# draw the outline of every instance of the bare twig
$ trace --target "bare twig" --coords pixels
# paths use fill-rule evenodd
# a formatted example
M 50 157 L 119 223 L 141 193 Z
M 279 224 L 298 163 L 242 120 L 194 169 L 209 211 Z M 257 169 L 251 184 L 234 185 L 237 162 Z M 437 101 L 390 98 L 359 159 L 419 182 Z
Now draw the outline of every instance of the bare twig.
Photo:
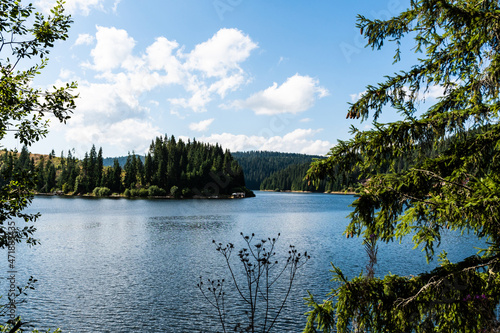
M 230 260 L 234 245 L 230 243 L 224 247 L 221 242 L 216 245 L 216 249 L 224 258 L 237 292 L 247 306 L 248 324 L 245 329 L 250 332 L 255 332 L 258 328 L 259 332 L 270 332 L 274 326 L 285 305 L 291 292 L 293 283 L 298 269 L 302 267 L 310 258 L 305 251 L 304 255 L 298 253 L 294 246 L 290 246 L 287 261 L 278 271 L 274 272 L 278 267 L 278 260 L 273 259 L 276 255 L 275 246 L 280 235 L 276 238 L 269 238 L 254 242 L 255 235 L 247 236 L 241 234 L 247 247 L 238 252 L 238 256 L 243 268 L 244 283 L 239 282 Z M 225 333 L 228 326 L 226 315 L 224 299 L 225 294 L 222 290 L 224 280 L 209 280 L 208 295 L 202 288 L 203 283 L 200 278 L 199 289 L 210 304 L 217 309 L 219 320 Z M 273 295 L 271 291 L 274 284 L 283 277 L 285 270 L 289 272 L 287 280 L 287 287 L 282 297 L 277 306 L 273 311 Z M 241 323 L 237 323 L 235 330 L 241 329 Z

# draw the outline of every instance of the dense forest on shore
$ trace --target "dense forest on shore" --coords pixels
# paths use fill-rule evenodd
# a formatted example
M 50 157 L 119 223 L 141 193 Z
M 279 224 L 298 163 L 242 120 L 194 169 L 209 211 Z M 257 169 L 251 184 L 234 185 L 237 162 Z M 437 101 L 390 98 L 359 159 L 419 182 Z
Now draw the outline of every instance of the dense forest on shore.
M 36 178 L 36 192 L 41 193 L 49 193 L 60 192 L 65 194 L 78 195 L 92 194 L 96 196 L 105 196 L 113 194 L 136 197 L 157 196 L 183 197 L 229 195 L 235 192 L 245 192 L 247 196 L 254 194 L 247 189 L 273 191 L 344 192 L 354 190 L 360 181 L 358 173 L 340 173 L 336 168 L 330 171 L 331 176 L 323 180 L 315 187 L 305 177 L 312 161 L 325 157 L 301 154 L 263 151 L 238 152 L 232 153 L 223 150 L 218 144 L 212 145 L 190 140 L 186 143 L 173 137 L 167 138 L 158 137 L 152 142 L 148 153 L 143 156 L 132 153 L 125 156 L 110 158 L 103 158 L 101 149 L 97 150 L 95 146 L 79 161 L 69 150 L 66 156 L 56 157 L 54 151 L 48 155 L 30 154 L 25 146 L 20 153 L 4 151 L 0 157 L 0 170 L 5 178 L 23 170 L 32 172 Z M 387 165 L 379 172 L 387 172 L 392 166 L 397 172 L 409 168 L 414 158 L 406 155 Z M 442 148 L 421 147 L 436 155 Z
M 239 152 L 233 153 L 233 157 L 238 161 L 244 171 L 246 183 L 249 188 L 254 189 L 270 191 L 299 191 L 322 192 L 350 192 L 354 191 L 360 182 L 366 181 L 366 179 L 359 179 L 359 171 L 355 167 L 352 172 L 341 172 L 338 165 L 333 166 L 331 170 L 328 170 L 328 176 L 317 184 L 313 185 L 305 178 L 308 170 L 314 160 L 319 160 L 325 158 L 320 156 L 300 154 L 262 151 L 251 151 L 249 152 Z M 386 163 L 372 172 L 385 173 L 390 171 L 401 172 L 408 169 L 415 164 L 417 158 L 415 154 L 406 154 L 408 155 L 396 157 L 393 161 Z M 449 146 L 449 142 L 455 137 L 451 136 L 438 145 L 430 147 L 420 145 L 420 150 L 431 156 L 437 156 Z M 358 163 L 362 164 L 366 163 L 360 155 L 358 157 Z M 471 130 L 473 132 L 479 130 Z
M 236 152 L 232 154 L 242 168 L 245 175 L 246 186 L 250 189 L 255 190 L 259 190 L 263 181 L 268 177 L 279 171 L 281 171 L 292 165 L 301 165 L 305 163 L 309 164 L 315 158 L 321 158 L 321 156 L 317 156 L 293 153 L 287 153 L 264 151 L 251 151 L 247 152 Z M 283 190 L 287 190 L 284 187 Z M 305 172 L 302 177 L 303 179 Z
M 337 176 L 334 181 L 329 180 L 322 180 L 317 187 L 304 178 L 310 166 L 310 162 L 291 165 L 284 169 L 276 172 L 264 179 L 260 185 L 260 190 L 273 191 L 299 191 L 322 192 L 338 192 L 353 191 L 355 186 L 358 182 L 357 178 L 357 174 Z
M 261 151 L 251 151 L 249 152 L 237 152 L 232 154 L 242 168 L 245 175 L 246 184 L 248 188 L 256 190 L 279 191 L 301 191 L 324 192 L 340 192 L 352 190 L 357 182 L 357 174 L 347 175 L 337 175 L 334 181 L 326 180 L 321 181 L 318 187 L 314 186 L 304 179 L 311 162 L 315 159 L 320 159 L 325 157 L 314 155 Z
M 315 158 L 322 158 L 321 156 L 300 154 L 296 153 L 288 153 L 265 151 L 251 151 L 247 152 L 235 152 L 231 154 L 241 167 L 244 174 L 246 187 L 252 190 L 309 191 L 327 192 L 330 191 L 343 191 L 350 188 L 341 182 L 344 180 L 338 180 L 333 184 L 323 181 L 318 189 L 308 184 L 303 179 L 310 164 Z M 117 160 L 120 166 L 124 167 L 130 156 L 120 156 L 112 158 L 104 158 L 103 163 L 104 166 L 113 166 L 115 160 Z M 135 155 L 135 158 L 140 159 L 144 164 L 145 156 Z
M 212 197 L 221 195 L 228 196 L 235 192 L 244 192 L 248 197 L 254 194 L 245 187 L 243 170 L 228 150 L 224 151 L 219 145 L 212 145 L 190 140 L 186 143 L 173 137 L 158 137 L 151 143 L 149 151 L 143 159 L 133 153 L 129 154 L 123 167 L 116 158 L 112 166 L 105 166 L 102 149 L 97 150 L 94 145 L 81 161 L 69 151 L 65 157 L 62 152 L 60 157 L 56 157 L 54 151 L 48 155 L 30 154 L 25 146 L 20 153 L 4 151 L 0 158 L 0 172 L 4 179 L 9 179 L 15 174 L 23 172 L 33 173 L 37 193 L 55 193 L 75 195 L 83 195 L 92 194 L 96 196 L 123 195 L 129 197 L 166 196 L 190 198 L 195 196 Z

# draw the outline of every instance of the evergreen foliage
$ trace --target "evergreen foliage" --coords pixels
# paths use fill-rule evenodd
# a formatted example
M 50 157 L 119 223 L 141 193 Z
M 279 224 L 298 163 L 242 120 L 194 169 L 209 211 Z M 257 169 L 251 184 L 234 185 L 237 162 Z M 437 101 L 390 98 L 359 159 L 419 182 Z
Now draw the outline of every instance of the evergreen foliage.
M 323 192 L 335 192 L 352 191 L 358 182 L 356 172 L 340 174 L 336 171 L 336 176 L 334 180 L 326 179 L 321 180 L 317 184 L 313 184 L 305 178 L 310 165 L 310 161 L 305 163 L 291 165 L 282 170 L 279 170 L 263 180 L 260 186 L 260 190 L 283 191 L 300 191 Z
M 218 144 L 214 146 L 193 140 L 186 143 L 181 140 L 176 141 L 173 136 L 169 138 L 158 137 L 151 143 L 149 151 L 145 158 L 145 165 L 142 165 L 142 160 L 131 157 L 131 164 L 135 163 L 141 166 L 138 168 L 144 171 L 140 178 L 143 186 L 155 185 L 169 193 L 174 185 L 179 189 L 189 189 L 196 195 L 202 195 L 206 196 L 224 194 L 229 195 L 239 188 L 245 187 L 245 181 L 242 169 L 228 150 L 224 151 Z
M 59 191 L 68 194 L 82 195 L 91 193 L 96 196 L 104 196 L 123 193 L 131 197 L 164 196 L 168 194 L 176 198 L 182 197 L 230 195 L 234 192 L 246 192 L 250 197 L 254 194 L 245 188 L 244 174 L 241 168 L 228 151 L 224 151 L 219 145 L 215 146 L 194 141 L 185 143 L 181 140 L 177 141 L 173 136 L 168 138 L 157 137 L 151 144 L 150 149 L 144 158 L 138 157 L 135 153 L 129 154 L 123 168 L 116 158 L 112 166 L 105 167 L 101 147 L 98 152 L 94 145 L 81 161 L 77 160 L 69 150 L 66 158 L 62 152 L 60 158 L 43 156 L 35 164 L 25 146 L 20 154 L 6 151 L 0 156 L 0 169 L 8 175 L 21 171 L 34 173 L 37 181 L 36 189 L 38 193 L 52 193 Z
M 264 179 L 276 172 L 284 169 L 291 165 L 297 164 L 310 163 L 313 158 L 321 158 L 321 156 L 306 155 L 302 154 L 261 151 L 252 151 L 248 152 L 237 152 L 232 154 L 241 166 L 245 175 L 246 186 L 250 189 L 256 190 L 261 189 L 261 184 Z M 305 172 L 302 176 L 302 179 L 305 175 Z
M 428 273 L 407 277 L 388 275 L 382 278 L 369 274 L 351 279 L 345 277 L 339 267 L 332 267 L 337 285 L 327 300 L 318 304 L 311 295 L 308 301 L 311 307 L 305 332 L 357 331 L 376 332 L 496 332 L 500 328 L 496 310 L 500 302 L 500 127 L 498 123 L 500 76 L 499 36 L 500 10 L 498 1 L 484 0 L 412 0 L 409 8 L 397 16 L 386 20 L 371 20 L 359 15 L 358 26 L 372 48 L 380 49 L 388 39 L 397 43 L 394 61 L 400 61 L 400 45 L 405 36 L 413 38 L 416 51 L 424 54 L 410 70 L 386 76 L 386 81 L 376 86 L 368 86 L 365 94 L 349 108 L 347 117 L 367 120 L 373 111 L 374 129 L 362 131 L 352 128 L 353 139 L 338 142 L 331 150 L 327 159 L 313 162 L 307 176 L 316 183 L 326 177 L 336 178 L 335 168 L 343 172 L 357 171 L 364 181 L 358 190 L 359 195 L 353 203 L 354 210 L 350 216 L 351 221 L 345 232 L 347 237 L 364 236 L 371 263 L 376 259 L 376 241 L 389 242 L 411 236 L 415 246 L 423 250 L 428 260 L 432 260 L 444 229 L 472 233 L 487 242 L 488 246 L 476 255 L 456 263 L 449 262 L 444 251 L 439 255 L 441 266 Z M 443 87 L 443 97 L 417 117 L 418 104 L 422 99 L 422 93 L 434 86 Z M 391 107 L 400 113 L 401 120 L 386 124 L 376 123 L 381 112 Z M 395 164 L 404 156 L 412 156 L 412 163 L 402 169 Z

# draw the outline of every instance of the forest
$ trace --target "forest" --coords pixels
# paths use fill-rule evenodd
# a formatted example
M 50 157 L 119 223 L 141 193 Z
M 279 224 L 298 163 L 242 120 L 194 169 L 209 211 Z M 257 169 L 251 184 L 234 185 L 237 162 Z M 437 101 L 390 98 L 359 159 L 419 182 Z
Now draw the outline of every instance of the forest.
M 324 156 L 264 151 L 250 151 L 248 152 L 237 152 L 232 154 L 244 171 L 246 184 L 248 188 L 255 190 L 278 191 L 298 191 L 321 192 L 339 192 L 352 191 L 358 182 L 357 173 L 336 175 L 333 182 L 329 179 L 322 180 L 318 186 L 311 184 L 305 177 L 311 163 L 317 159 L 324 159 Z
M 342 170 L 337 164 L 331 166 L 329 173 L 322 179 L 313 184 L 308 180 L 306 176 L 312 162 L 324 160 L 325 157 L 309 155 L 271 152 L 248 152 L 233 154 L 243 168 L 246 177 L 252 177 L 250 183 L 247 179 L 247 184 L 251 183 L 255 189 L 270 191 L 285 191 L 332 192 L 354 192 L 359 185 L 364 183 L 369 177 L 360 178 L 359 168 L 356 167 L 349 171 Z M 384 174 L 390 172 L 400 173 L 408 169 L 418 161 L 416 153 L 409 153 L 382 164 L 376 171 Z M 416 144 L 417 150 L 430 156 L 437 156 L 449 147 L 451 141 L 456 139 L 453 135 L 434 146 Z M 357 154 L 358 164 L 368 163 L 371 158 Z M 475 133 L 483 129 L 476 129 L 469 132 Z
M 260 185 L 260 190 L 277 191 L 297 191 L 320 192 L 343 192 L 347 191 L 352 192 L 358 182 L 357 178 L 357 174 L 347 174 L 339 175 L 332 181 L 328 179 L 323 180 L 316 185 L 311 183 L 305 178 L 307 171 L 310 167 L 310 162 L 306 162 L 304 163 L 291 165 L 282 170 L 276 172 L 264 179 Z
M 177 142 L 174 136 L 169 137 L 158 137 L 152 141 L 148 153 L 142 158 L 133 153 L 129 154 L 123 167 L 116 158 L 112 166 L 104 166 L 102 147 L 97 151 L 95 144 L 82 160 L 77 159 L 69 150 L 66 156 L 62 152 L 60 157 L 56 157 L 54 151 L 47 156 L 31 154 L 25 146 L 19 153 L 4 150 L 0 157 L 0 171 L 4 182 L 10 179 L 16 174 L 29 172 L 34 179 L 37 193 L 53 193 L 73 195 L 86 195 L 91 194 L 95 196 L 123 195 L 127 197 L 148 197 L 169 196 L 177 198 L 229 196 L 235 192 L 244 192 L 248 197 L 254 194 L 245 187 L 243 170 L 228 150 L 224 151 L 218 144 L 212 145 L 189 140 L 185 143 L 180 138 Z
M 277 172 L 281 172 L 289 166 L 296 165 L 310 164 L 313 158 L 321 158 L 321 156 L 317 156 L 293 153 L 288 153 L 264 151 L 250 151 L 246 152 L 236 152 L 232 154 L 244 171 L 246 184 L 247 187 L 253 190 L 266 189 L 272 189 L 270 188 L 260 188 L 264 180 Z M 305 175 L 305 170 L 301 175 L 303 176 L 297 175 L 302 179 Z M 280 190 L 290 190 L 290 188 L 281 187 Z
M 170 139 L 159 137 L 152 141 L 148 153 L 143 156 L 134 153 L 114 158 L 103 158 L 102 149 L 97 150 L 95 144 L 81 161 L 73 155 L 71 150 L 57 158 L 54 150 L 48 155 L 31 154 L 25 146 L 19 153 L 4 150 L 0 157 L 0 171 L 6 180 L 14 174 L 24 171 L 30 171 L 36 178 L 36 193 L 55 193 L 77 195 L 92 194 L 96 196 L 123 195 L 129 197 L 165 196 L 181 197 L 229 195 L 235 192 L 244 192 L 248 195 L 254 195 L 249 189 L 270 191 L 353 192 L 362 180 L 357 171 L 347 172 L 340 172 L 336 165 L 330 175 L 314 185 L 305 177 L 311 163 L 324 157 L 311 155 L 263 151 L 256 151 L 231 153 L 222 149 L 218 144 L 212 145 L 190 140 L 186 143 L 171 136 Z M 414 161 L 413 156 L 403 156 L 392 164 L 396 172 L 406 170 Z M 437 154 L 447 146 L 447 139 L 441 147 L 420 147 L 424 150 L 429 150 L 429 154 Z M 378 171 L 387 173 L 390 167 L 389 162 Z

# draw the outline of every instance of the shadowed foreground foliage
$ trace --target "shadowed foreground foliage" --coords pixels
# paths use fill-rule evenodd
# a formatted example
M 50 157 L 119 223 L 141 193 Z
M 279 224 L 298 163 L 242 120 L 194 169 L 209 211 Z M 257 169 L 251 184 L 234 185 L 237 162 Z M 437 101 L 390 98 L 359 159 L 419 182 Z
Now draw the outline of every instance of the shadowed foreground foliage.
M 57 40 L 66 40 L 68 30 L 72 21 L 69 15 L 64 15 L 63 2 L 58 0 L 48 17 L 38 13 L 31 4 L 22 4 L 21 1 L 3 0 L 0 4 L 0 140 L 4 139 L 9 131 L 14 132 L 14 137 L 19 143 L 28 146 L 45 137 L 48 131 L 48 116 L 65 123 L 75 106 L 72 90 L 76 88 L 76 83 L 67 84 L 61 88 L 54 87 L 48 90 L 34 88 L 32 83 L 36 75 L 40 74 L 47 64 L 47 56 Z M 35 229 L 32 225 L 21 227 L 15 223 L 36 221 L 40 214 L 28 214 L 23 211 L 31 203 L 35 180 L 29 171 L 7 172 L 3 168 L 0 172 L 0 247 L 9 253 L 3 259 L 8 260 L 10 289 L 0 305 L 0 314 L 10 319 L 8 323 L 0 324 L 0 332 L 18 333 L 27 326 L 21 321 L 16 307 L 25 291 L 32 288 L 33 279 L 29 280 L 28 285 L 24 288 L 18 286 L 21 281 L 16 281 L 12 271 L 16 271 L 15 254 L 15 244 L 25 241 L 29 244 L 37 244 L 36 240 L 32 237 Z M 22 62 L 24 66 L 17 66 Z
M 349 279 L 343 275 L 340 268 L 332 266 L 336 286 L 325 301 L 318 303 L 311 295 L 308 301 L 311 307 L 305 332 L 492 332 L 498 330 L 498 319 L 495 310 L 500 300 L 500 126 L 498 122 L 500 75 L 500 10 L 498 1 L 482 0 L 423 0 L 411 2 L 410 7 L 399 15 L 384 21 L 358 17 L 358 27 L 372 49 L 379 49 L 388 41 L 396 43 L 395 62 L 400 60 L 400 42 L 406 37 L 413 38 L 415 51 L 420 53 L 420 60 L 410 69 L 386 77 L 385 81 L 375 86 L 368 86 L 365 94 L 349 107 L 347 118 L 373 119 L 373 129 L 362 131 L 352 127 L 352 139 L 340 142 L 331 149 L 327 159 L 314 162 L 308 172 L 309 179 L 316 182 L 327 177 L 336 178 L 336 168 L 342 172 L 359 171 L 364 182 L 358 189 L 359 195 L 353 203 L 354 210 L 350 216 L 351 221 L 345 232 L 347 237 L 361 236 L 374 244 L 369 252 L 375 251 L 377 241 L 389 242 L 408 237 L 432 260 L 444 229 L 471 233 L 486 241 L 489 246 L 476 255 L 457 263 L 449 262 L 444 251 L 440 256 L 440 267 L 428 273 L 407 277 L 388 275 L 383 278 L 362 275 Z M 434 104 L 424 110 L 425 93 L 432 87 L 441 87 L 444 93 Z M 399 112 L 400 120 L 385 124 L 377 123 L 380 113 L 392 110 Z M 406 170 L 397 169 L 395 161 L 404 156 L 415 156 L 414 161 Z M 446 140 L 446 147 L 437 154 L 431 152 L 443 147 Z

